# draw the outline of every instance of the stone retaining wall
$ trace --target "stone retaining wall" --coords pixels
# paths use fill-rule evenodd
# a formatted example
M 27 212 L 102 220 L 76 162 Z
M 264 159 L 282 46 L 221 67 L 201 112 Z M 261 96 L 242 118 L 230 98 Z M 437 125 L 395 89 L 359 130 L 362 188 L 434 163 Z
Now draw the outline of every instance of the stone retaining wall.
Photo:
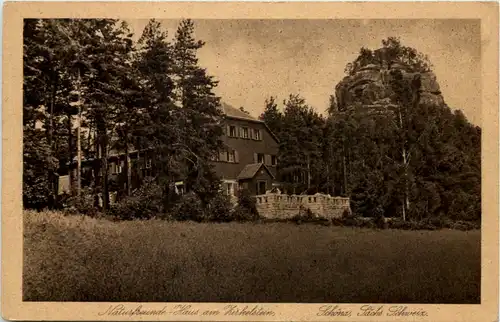
M 349 198 L 339 197 L 333 197 L 329 195 L 322 194 L 308 195 L 291 195 L 275 193 L 268 193 L 264 195 L 256 195 L 256 203 L 257 209 L 260 215 L 265 218 L 280 219 L 285 219 L 293 217 L 306 210 L 306 209 L 310 209 L 313 214 L 319 217 L 329 218 L 328 219 L 341 217 L 345 210 L 351 212 Z

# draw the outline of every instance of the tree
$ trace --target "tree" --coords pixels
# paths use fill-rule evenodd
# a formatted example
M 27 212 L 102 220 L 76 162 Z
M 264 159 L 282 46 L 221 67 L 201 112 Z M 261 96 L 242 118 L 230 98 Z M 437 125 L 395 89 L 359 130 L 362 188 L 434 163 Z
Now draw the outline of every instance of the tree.
M 186 170 L 187 174 L 186 183 L 188 187 L 198 194 L 205 206 L 218 193 L 219 187 L 215 173 L 209 161 L 215 155 L 224 147 L 221 137 L 223 133 L 222 118 L 222 113 L 220 109 L 220 98 L 213 93 L 213 89 L 217 86 L 217 81 L 198 65 L 197 52 L 205 43 L 194 39 L 194 24 L 190 19 L 181 21 L 175 36 L 173 46 L 174 74 L 173 78 L 176 86 L 176 103 L 179 108 L 173 113 L 181 123 L 181 131 L 176 144 L 177 152 L 187 164 Z
M 42 130 L 30 128 L 25 126 L 24 130 L 23 155 L 23 207 L 40 209 L 51 206 L 49 197 L 52 192 L 49 182 L 50 178 L 47 170 L 54 171 L 57 169 L 57 160 L 51 154 L 45 135 Z
M 281 178 L 284 183 L 288 184 L 288 188 L 296 192 L 304 192 L 319 191 L 320 184 L 319 173 L 321 173 L 323 167 L 322 160 L 322 144 L 323 124 L 324 120 L 310 107 L 306 103 L 304 99 L 297 95 L 290 95 L 288 99 L 284 101 L 284 110 L 282 127 L 280 133 L 280 145 L 278 169 Z
M 480 129 L 470 124 L 460 112 L 453 113 L 447 105 L 431 106 L 420 100 L 421 76 L 430 71 L 431 65 L 427 57 L 413 48 L 404 46 L 394 37 L 382 41 L 382 47 L 375 50 L 361 49 L 359 57 L 346 68 L 347 73 L 354 75 L 361 68 L 373 63 L 389 71 L 389 78 L 383 93 L 388 93 L 388 99 L 373 105 L 373 102 L 353 99 L 349 102 L 345 101 L 341 111 L 330 107 L 328 126 L 331 130 L 324 136 L 331 141 L 330 145 L 339 152 L 343 162 L 337 162 L 336 178 L 343 177 L 343 186 L 350 197 L 353 210 L 362 215 L 372 216 L 373 209 L 382 209 L 386 216 L 400 216 L 407 220 L 422 220 L 430 217 L 445 216 L 455 219 L 479 220 L 480 214 Z
M 163 198 L 165 208 L 169 207 L 174 194 L 172 187 L 175 180 L 183 176 L 183 164 L 176 152 L 175 145 L 181 136 L 180 131 L 182 120 L 176 119 L 178 109 L 175 103 L 174 61 L 172 44 L 168 42 L 168 34 L 162 30 L 161 24 L 152 18 L 145 28 L 138 42 L 138 51 L 134 62 L 139 73 L 141 90 L 144 94 L 144 100 L 139 109 L 136 135 L 137 139 L 136 145 L 140 150 L 153 149 L 156 156 L 153 161 L 156 176 L 162 188 Z
M 95 186 L 100 187 L 102 199 L 103 211 L 106 212 L 109 208 L 109 201 L 108 160 L 110 140 L 115 124 L 117 116 L 121 111 L 120 104 L 123 99 L 123 79 L 128 72 L 127 65 L 132 49 L 132 43 L 131 36 L 125 24 L 119 24 L 119 20 L 107 19 L 93 19 L 80 26 L 84 30 L 83 34 L 89 36 L 79 40 L 88 44 L 89 51 L 84 64 L 88 66 L 89 73 L 83 80 L 84 93 L 85 97 L 86 117 L 95 125 L 97 146 L 97 157 L 94 167 Z M 99 194 L 98 188 L 95 194 Z
M 348 75 L 354 75 L 358 70 L 371 64 L 379 65 L 384 67 L 390 69 L 393 64 L 398 63 L 409 67 L 415 72 L 419 72 L 423 73 L 431 70 L 432 66 L 427 56 L 421 53 L 414 48 L 402 45 L 401 40 L 395 37 L 389 37 L 386 39 L 382 40 L 382 47 L 378 49 L 373 50 L 363 47 L 360 50 L 358 57 L 352 62 L 347 64 L 344 71 Z
M 400 70 L 391 70 L 391 86 L 394 93 L 393 102 L 396 104 L 394 110 L 396 119 L 394 124 L 398 132 L 398 137 L 400 144 L 401 163 L 404 198 L 402 205 L 402 212 L 403 220 L 406 220 L 406 215 L 410 210 L 410 198 L 411 172 L 412 170 L 410 162 L 412 157 L 412 153 L 415 147 L 414 143 L 418 136 L 422 134 L 415 131 L 413 126 L 415 115 L 418 110 L 418 106 L 420 102 L 420 90 L 421 84 L 418 72 L 411 81 L 405 80 Z
M 57 122 L 58 114 L 56 108 L 56 97 L 59 80 L 59 73 L 62 66 L 60 63 L 61 53 L 63 49 L 60 45 L 60 36 L 50 23 L 45 21 L 33 20 L 24 20 L 24 55 L 23 60 L 25 77 L 24 82 L 24 123 L 29 127 L 25 129 L 33 136 L 37 121 L 43 124 L 42 131 L 37 133 L 44 133 L 46 137 L 45 149 L 44 154 L 57 164 L 56 154 L 54 151 L 55 123 Z M 57 190 L 55 167 L 51 166 L 45 168 L 47 181 L 46 194 L 46 204 L 50 207 L 55 205 Z M 29 168 L 28 164 L 25 165 Z
M 76 150 L 79 158 L 94 159 L 91 182 L 97 200 L 102 195 L 103 211 L 109 210 L 108 154 L 111 148 L 124 153 L 128 161 L 130 147 L 138 148 L 140 155 L 155 153 L 155 177 L 164 189 L 164 200 L 167 204 L 172 191 L 171 187 L 176 180 L 184 180 L 190 190 L 194 190 L 206 204 L 219 191 L 218 180 L 208 161 L 224 147 L 221 140 L 222 131 L 219 98 L 212 92 L 218 83 L 198 65 L 197 50 L 203 46 L 203 42 L 194 40 L 194 24 L 189 20 L 182 21 L 173 41 L 169 42 L 159 23 L 154 20 L 149 21 L 136 47 L 126 24 L 114 19 L 49 19 L 45 20 L 25 20 L 24 41 L 24 90 L 23 119 L 25 127 L 25 139 L 45 135 L 44 140 L 40 140 L 40 150 L 29 144 L 25 144 L 25 181 L 41 185 L 25 196 L 34 196 L 32 204 L 53 205 L 57 193 L 57 169 L 71 168 Z M 126 195 L 131 193 L 131 162 L 125 162 L 126 179 L 117 187 Z M 43 203 L 39 195 L 46 192 Z M 35 173 L 40 179 L 34 178 Z
M 265 100 L 265 108 L 263 114 L 258 118 L 265 122 L 272 132 L 279 137 L 281 132 L 283 120 L 283 114 L 278 108 L 275 97 L 271 96 Z
M 52 207 L 56 204 L 57 188 L 57 169 L 66 165 L 72 158 L 74 150 L 72 127 L 72 117 L 75 113 L 74 109 L 69 103 L 69 95 L 74 88 L 71 76 L 71 58 L 74 54 L 63 26 L 70 26 L 73 21 L 66 19 L 59 19 L 33 20 L 29 19 L 24 21 L 24 92 L 23 117 L 25 125 L 25 140 L 30 136 L 38 125 L 43 124 L 39 129 L 38 134 L 43 133 L 46 137 L 46 142 L 41 144 L 47 148 L 46 154 L 59 166 L 47 166 L 43 168 L 47 173 L 47 184 L 46 191 L 50 192 L 46 197 L 47 206 Z

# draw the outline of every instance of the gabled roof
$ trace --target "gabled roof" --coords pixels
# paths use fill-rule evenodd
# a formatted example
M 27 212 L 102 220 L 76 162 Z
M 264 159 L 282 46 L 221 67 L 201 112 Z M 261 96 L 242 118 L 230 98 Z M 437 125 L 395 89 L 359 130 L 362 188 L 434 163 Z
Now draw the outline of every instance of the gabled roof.
M 223 114 L 227 117 L 230 118 L 240 119 L 257 122 L 262 123 L 264 122 L 248 114 L 224 102 L 221 102 L 221 106 Z
M 250 164 L 246 165 L 237 177 L 237 179 L 241 180 L 245 179 L 249 179 L 253 178 L 262 167 L 265 168 L 272 178 L 275 179 L 274 175 L 272 173 L 267 167 L 264 163 L 252 163 L 254 164 Z
M 250 115 L 224 102 L 221 102 L 221 109 L 226 118 L 230 118 L 235 119 L 250 121 L 263 124 L 266 128 L 275 141 L 279 143 L 279 141 L 277 137 L 270 129 L 267 124 L 263 121 L 253 117 Z

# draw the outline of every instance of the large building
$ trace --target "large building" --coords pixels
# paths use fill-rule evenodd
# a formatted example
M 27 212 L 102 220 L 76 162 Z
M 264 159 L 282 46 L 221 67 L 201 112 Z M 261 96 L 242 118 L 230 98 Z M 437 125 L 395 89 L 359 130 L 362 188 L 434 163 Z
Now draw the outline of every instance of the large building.
M 279 146 L 277 139 L 264 122 L 257 119 L 240 110 L 223 103 L 221 107 L 224 115 L 224 135 L 223 140 L 227 149 L 220 152 L 217 158 L 212 161 L 217 173 L 223 181 L 222 191 L 231 196 L 236 196 L 241 189 L 246 189 L 252 194 L 263 194 L 274 186 L 276 175 L 277 155 Z M 131 161 L 131 185 L 136 188 L 140 183 L 140 177 L 151 176 L 154 172 L 151 160 L 153 156 L 150 151 L 137 151 L 131 147 L 129 154 Z M 116 151 L 111 151 L 108 160 L 111 191 L 122 185 L 127 178 L 124 172 L 126 159 L 124 153 Z M 59 193 L 70 193 L 71 188 L 69 172 L 71 172 L 74 181 L 76 177 L 76 160 L 68 167 L 60 170 L 59 174 L 68 173 L 68 175 L 61 175 L 59 179 Z M 82 186 L 89 185 L 93 177 L 92 165 L 95 159 L 82 160 Z M 183 191 L 183 183 L 181 179 L 175 185 L 179 192 Z
M 270 190 L 275 182 L 276 174 L 277 158 L 279 146 L 277 138 L 270 130 L 263 121 L 259 120 L 240 110 L 223 103 L 222 106 L 225 117 L 224 140 L 227 149 L 219 154 L 218 160 L 214 160 L 215 170 L 223 180 L 223 188 L 226 194 L 235 196 L 240 189 L 246 189 L 252 194 L 263 194 L 268 190 Z

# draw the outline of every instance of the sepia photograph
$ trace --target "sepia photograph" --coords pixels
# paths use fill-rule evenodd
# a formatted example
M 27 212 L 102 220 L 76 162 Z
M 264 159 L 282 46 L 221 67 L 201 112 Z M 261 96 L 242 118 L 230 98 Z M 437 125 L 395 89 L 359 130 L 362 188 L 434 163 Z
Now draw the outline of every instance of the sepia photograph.
M 480 47 L 479 20 L 302 20 L 200 20 L 24 19 L 23 158 L 24 251 L 23 298 L 32 301 L 317 302 L 480 303 L 481 137 L 479 99 Z M 342 29 L 351 31 L 350 37 L 338 37 Z M 439 79 L 435 70 L 448 70 Z
M 282 18 L 209 18 L 209 14 L 174 18 L 32 17 L 22 18 L 22 110 L 17 106 L 22 124 L 22 153 L 19 227 L 22 238 L 21 302 L 103 303 L 99 315 L 115 317 L 170 314 L 185 319 L 199 314 L 277 319 L 271 304 L 321 304 L 313 315 L 317 318 L 357 317 L 428 318 L 425 304 L 484 305 L 484 219 L 498 214 L 485 212 L 482 177 L 485 133 L 482 95 L 484 90 L 481 19 L 458 18 L 398 19 Z M 199 312 L 195 303 L 226 304 L 217 310 Z M 148 303 L 178 303 L 169 307 L 147 310 Z M 354 311 L 341 305 L 365 303 Z M 128 308 L 126 303 L 143 303 Z

